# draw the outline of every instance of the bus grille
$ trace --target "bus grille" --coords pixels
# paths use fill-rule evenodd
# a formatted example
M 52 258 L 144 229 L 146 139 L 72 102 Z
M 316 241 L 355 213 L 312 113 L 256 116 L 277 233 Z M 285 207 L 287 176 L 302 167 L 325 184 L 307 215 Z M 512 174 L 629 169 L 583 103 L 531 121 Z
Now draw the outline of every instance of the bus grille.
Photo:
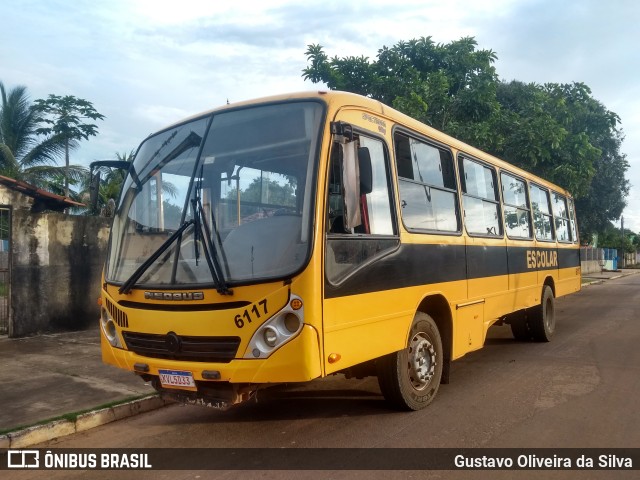
M 108 300 L 110 299 L 105 299 L 107 309 L 112 317 L 116 324 L 123 328 L 128 328 L 128 318 L 127 314 L 118 309 L 114 304 Z
M 234 337 L 230 336 L 222 337 L 178 336 L 174 334 L 163 335 L 138 333 L 127 331 L 122 331 L 127 348 L 137 354 L 145 357 L 198 362 L 204 362 L 227 363 L 234 359 L 240 343 L 240 337 Z

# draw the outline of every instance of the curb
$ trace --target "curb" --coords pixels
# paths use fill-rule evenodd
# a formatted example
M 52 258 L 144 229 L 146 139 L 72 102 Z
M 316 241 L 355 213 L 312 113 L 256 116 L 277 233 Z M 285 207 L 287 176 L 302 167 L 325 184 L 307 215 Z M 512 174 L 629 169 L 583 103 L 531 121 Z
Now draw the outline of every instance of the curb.
M 68 435 L 84 431 L 119 420 L 163 407 L 173 402 L 163 400 L 155 393 L 154 395 L 120 404 L 110 407 L 81 414 L 74 420 L 57 420 L 44 424 L 30 427 L 0 436 L 0 448 L 6 449 L 27 447 Z
M 628 272 L 622 271 L 619 275 L 611 276 L 613 277 L 595 279 L 592 281 L 582 284 L 581 287 L 589 286 L 590 285 L 599 284 L 603 283 L 607 281 L 621 278 L 633 275 L 640 273 L 640 271 L 634 271 Z

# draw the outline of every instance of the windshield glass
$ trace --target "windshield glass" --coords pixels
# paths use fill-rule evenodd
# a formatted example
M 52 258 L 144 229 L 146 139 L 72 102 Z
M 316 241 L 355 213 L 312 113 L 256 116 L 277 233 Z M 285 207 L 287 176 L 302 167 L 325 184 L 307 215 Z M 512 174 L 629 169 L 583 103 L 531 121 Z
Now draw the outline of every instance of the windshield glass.
M 210 285 L 218 287 L 220 282 L 231 285 L 285 277 L 302 268 L 309 253 L 312 207 L 313 179 L 323 106 L 316 102 L 297 102 L 261 106 L 220 113 L 183 124 L 149 138 L 140 147 L 125 183 L 114 222 L 106 274 L 107 280 L 116 283 L 127 282 L 133 275 L 137 286 L 190 285 Z M 149 265 L 142 265 L 160 249 L 162 254 Z

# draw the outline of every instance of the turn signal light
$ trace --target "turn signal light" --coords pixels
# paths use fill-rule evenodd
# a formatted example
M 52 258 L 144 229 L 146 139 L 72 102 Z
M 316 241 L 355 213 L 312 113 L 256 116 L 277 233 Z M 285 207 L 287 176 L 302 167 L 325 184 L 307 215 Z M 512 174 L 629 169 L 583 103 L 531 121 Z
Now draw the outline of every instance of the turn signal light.
M 328 363 L 332 364 L 337 362 L 341 359 L 341 355 L 337 353 L 331 353 L 328 358 Z
M 290 305 L 293 310 L 298 310 L 303 307 L 301 306 L 303 305 L 301 300 L 297 298 L 295 298 L 291 300 Z

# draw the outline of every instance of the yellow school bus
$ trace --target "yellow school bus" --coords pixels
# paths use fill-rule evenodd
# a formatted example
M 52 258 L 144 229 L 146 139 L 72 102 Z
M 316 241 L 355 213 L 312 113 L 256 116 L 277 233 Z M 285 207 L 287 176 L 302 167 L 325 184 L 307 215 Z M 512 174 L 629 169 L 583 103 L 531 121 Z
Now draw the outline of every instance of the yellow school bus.
M 376 375 L 384 398 L 395 408 L 415 411 L 431 403 L 441 383 L 449 382 L 450 362 L 482 347 L 490 325 L 507 322 L 518 340 L 549 341 L 555 332 L 555 298 L 578 291 L 581 285 L 578 235 L 573 200 L 567 191 L 410 118 L 375 100 L 348 93 L 319 91 L 279 96 L 225 106 L 183 121 L 150 136 L 141 144 L 129 169 L 114 217 L 101 294 L 101 340 L 103 360 L 150 381 L 162 395 L 224 409 L 248 399 L 259 389 L 279 383 L 305 382 L 340 372 L 352 376 Z

